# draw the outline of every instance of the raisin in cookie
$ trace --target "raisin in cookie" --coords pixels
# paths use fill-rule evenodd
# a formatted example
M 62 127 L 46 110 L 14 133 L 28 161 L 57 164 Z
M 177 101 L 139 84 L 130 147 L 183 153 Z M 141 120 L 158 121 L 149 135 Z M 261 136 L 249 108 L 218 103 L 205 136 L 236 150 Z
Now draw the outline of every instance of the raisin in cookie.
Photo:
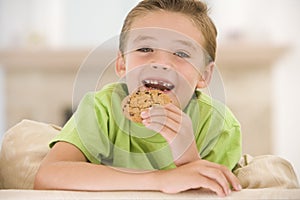
M 159 90 L 155 89 L 151 89 L 147 90 L 139 90 L 128 96 L 123 100 L 122 105 L 123 112 L 127 118 L 135 122 L 141 123 L 142 122 L 142 118 L 140 116 L 141 112 L 153 106 L 154 105 L 162 105 L 162 106 L 172 102 L 172 101 L 168 95 Z

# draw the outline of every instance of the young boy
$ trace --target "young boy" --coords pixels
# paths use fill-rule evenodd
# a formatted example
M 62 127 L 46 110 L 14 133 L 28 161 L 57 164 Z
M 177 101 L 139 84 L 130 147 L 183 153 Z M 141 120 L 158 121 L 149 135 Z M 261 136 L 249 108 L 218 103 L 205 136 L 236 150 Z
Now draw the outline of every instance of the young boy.
M 119 76 L 126 79 L 126 83 L 116 83 L 108 85 L 98 92 L 87 94 L 82 100 L 76 112 L 65 126 L 61 132 L 50 144 L 52 148 L 42 163 L 35 179 L 35 189 L 54 189 L 96 191 L 119 190 L 156 190 L 168 193 L 174 193 L 197 188 L 207 188 L 222 196 L 229 195 L 231 185 L 235 191 L 241 189 L 239 182 L 231 172 L 241 156 L 240 125 L 233 115 L 225 106 L 215 102 L 209 97 L 198 90 L 206 87 L 210 80 L 214 65 L 216 46 L 216 30 L 214 25 L 207 14 L 206 4 L 196 0 L 143 0 L 128 15 L 125 20 L 120 38 L 120 49 L 116 63 L 116 71 Z M 170 98 L 172 103 L 163 106 L 155 105 L 139 114 L 143 122 L 137 123 L 126 118 L 122 111 L 122 103 L 127 95 L 134 93 L 138 90 L 147 91 L 151 89 L 157 89 Z

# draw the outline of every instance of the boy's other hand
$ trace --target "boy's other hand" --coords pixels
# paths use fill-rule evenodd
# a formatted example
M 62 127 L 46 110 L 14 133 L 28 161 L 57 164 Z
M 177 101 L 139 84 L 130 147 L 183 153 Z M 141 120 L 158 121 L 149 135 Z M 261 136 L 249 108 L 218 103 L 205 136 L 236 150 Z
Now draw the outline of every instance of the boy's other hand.
M 231 192 L 230 186 L 236 191 L 240 191 L 241 187 L 239 181 L 230 170 L 229 170 L 224 166 L 204 160 L 198 160 L 179 167 L 174 169 L 168 170 L 164 170 L 158 171 L 157 175 L 159 182 L 159 189 L 166 193 L 176 193 L 184 191 L 191 189 L 206 188 L 216 193 L 220 196 L 228 196 Z

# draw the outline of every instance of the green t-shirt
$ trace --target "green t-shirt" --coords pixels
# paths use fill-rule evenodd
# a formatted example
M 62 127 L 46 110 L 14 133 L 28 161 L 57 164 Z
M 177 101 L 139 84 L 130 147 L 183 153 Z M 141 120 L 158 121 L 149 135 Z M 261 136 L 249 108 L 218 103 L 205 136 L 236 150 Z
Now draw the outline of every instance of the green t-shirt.
M 128 120 L 122 113 L 121 102 L 128 93 L 126 85 L 121 83 L 115 83 L 105 86 L 102 90 L 95 92 L 91 92 L 85 95 L 74 114 L 61 131 L 50 144 L 51 148 L 57 141 L 64 141 L 72 144 L 79 148 L 91 163 L 102 164 L 117 167 L 148 170 L 153 169 L 168 169 L 175 168 L 171 151 L 167 142 L 160 134 L 148 129 L 142 125 Z M 184 110 L 184 111 L 192 120 L 196 144 L 201 158 L 217 163 L 225 165 L 232 170 L 240 158 L 241 154 L 241 136 L 239 123 L 227 107 L 223 104 L 211 98 L 205 94 L 197 90 L 189 103 Z

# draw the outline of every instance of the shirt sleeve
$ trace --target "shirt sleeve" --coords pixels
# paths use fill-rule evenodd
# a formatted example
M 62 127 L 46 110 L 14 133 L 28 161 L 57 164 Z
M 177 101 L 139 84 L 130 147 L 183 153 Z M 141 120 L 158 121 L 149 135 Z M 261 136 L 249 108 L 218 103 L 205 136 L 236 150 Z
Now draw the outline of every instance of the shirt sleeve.
M 49 146 L 52 147 L 56 142 L 63 141 L 72 144 L 78 148 L 86 157 L 91 163 L 101 164 L 101 157 L 99 156 L 99 152 L 107 152 L 109 148 L 109 144 L 107 136 L 102 130 L 100 130 L 97 116 L 98 110 L 94 108 L 96 108 L 97 101 L 93 93 L 89 93 L 83 98 L 74 114 L 71 118 L 66 124 L 58 135 L 51 141 Z
M 99 165 L 100 161 L 98 159 L 94 159 L 94 158 L 85 147 L 82 143 L 79 136 L 78 137 L 78 132 L 77 132 L 75 123 L 74 116 L 69 119 L 69 120 L 65 125 L 59 134 L 54 138 L 50 141 L 49 146 L 51 148 L 58 142 L 66 142 L 71 144 L 75 146 L 85 155 L 86 159 L 93 163 L 98 163 Z

